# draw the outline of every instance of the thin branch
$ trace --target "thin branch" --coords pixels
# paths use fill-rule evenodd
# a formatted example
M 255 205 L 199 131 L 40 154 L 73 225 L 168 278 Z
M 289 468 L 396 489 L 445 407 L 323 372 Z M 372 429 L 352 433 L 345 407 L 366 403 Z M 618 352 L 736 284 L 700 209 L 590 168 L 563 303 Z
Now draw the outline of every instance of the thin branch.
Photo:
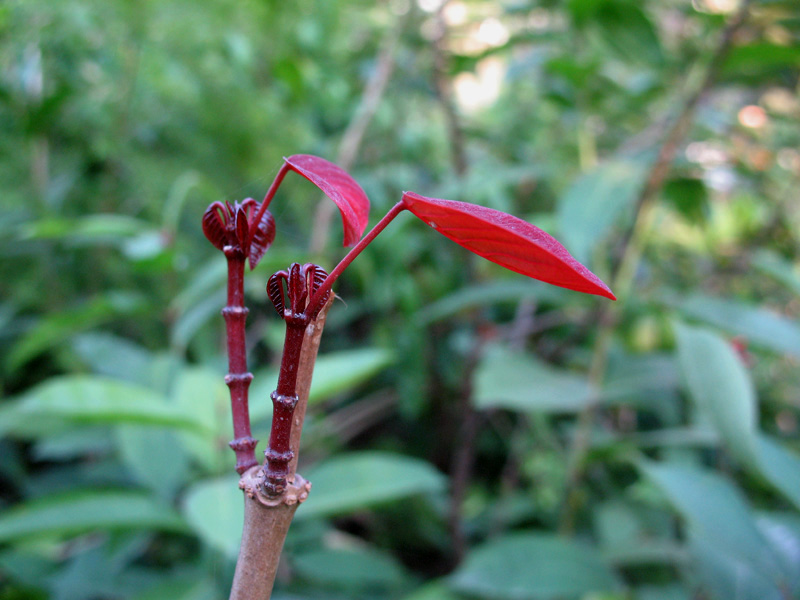
M 591 398 L 578 417 L 578 423 L 571 447 L 560 524 L 561 532 L 570 533 L 574 526 L 574 519 L 579 503 L 577 490 L 584 473 L 585 462 L 600 401 L 600 391 L 606 370 L 611 341 L 621 309 L 632 285 L 636 268 L 640 261 L 652 220 L 658 195 L 665 183 L 670 171 L 672 162 L 692 123 L 699 103 L 716 82 L 723 64 L 731 48 L 733 39 L 746 20 L 752 0 L 745 0 L 736 14 L 725 27 L 715 48 L 703 79 L 695 91 L 688 96 L 677 118 L 669 129 L 637 199 L 634 209 L 635 219 L 632 227 L 623 238 L 621 256 L 614 270 L 612 287 L 622 301 L 607 304 L 601 309 L 598 332 L 593 351 L 588 377 Z
M 678 149 L 686 136 L 693 121 L 699 103 L 717 81 L 723 64 L 731 48 L 734 36 L 745 22 L 752 0 L 745 0 L 724 30 L 715 49 L 702 81 L 697 88 L 685 101 L 679 115 L 669 130 L 661 146 L 638 197 L 634 209 L 634 214 L 638 215 L 646 211 L 647 205 L 651 203 L 663 187 Z M 622 257 L 617 266 L 617 275 L 625 276 L 627 252 L 632 245 L 632 239 L 638 229 L 634 226 L 627 233 L 622 244 Z M 621 296 L 622 291 L 616 287 Z
M 432 44 L 434 85 L 439 102 L 444 112 L 447 124 L 451 151 L 451 156 L 454 172 L 459 176 L 465 175 L 468 169 L 463 130 L 453 98 L 452 84 L 448 76 L 448 63 L 446 47 L 447 26 L 444 17 L 444 10 L 449 2 L 444 2 L 436 13 L 436 32 Z
M 360 103 L 356 110 L 341 139 L 335 163 L 345 170 L 349 170 L 354 164 L 367 129 L 378 109 L 383 98 L 395 66 L 395 57 L 400 36 L 405 26 L 405 19 L 401 19 L 385 38 L 376 61 L 376 65 L 364 89 Z M 335 213 L 336 206 L 329 202 L 320 202 L 315 213 L 310 246 L 311 255 L 321 252 L 327 243 L 331 222 Z

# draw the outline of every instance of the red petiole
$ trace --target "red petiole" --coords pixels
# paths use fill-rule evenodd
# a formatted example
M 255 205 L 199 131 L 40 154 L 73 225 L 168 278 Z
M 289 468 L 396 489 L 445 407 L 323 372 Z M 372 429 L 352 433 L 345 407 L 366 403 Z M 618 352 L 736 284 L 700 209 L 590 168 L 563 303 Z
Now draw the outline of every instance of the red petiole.
M 308 306 L 318 310 L 331 290 L 333 283 L 352 262 L 385 228 L 398 214 L 407 208 L 403 199 L 396 204 L 390 210 L 362 239 L 359 243 L 350 250 L 334 269 L 326 278 L 320 287 L 314 294 L 309 301 Z

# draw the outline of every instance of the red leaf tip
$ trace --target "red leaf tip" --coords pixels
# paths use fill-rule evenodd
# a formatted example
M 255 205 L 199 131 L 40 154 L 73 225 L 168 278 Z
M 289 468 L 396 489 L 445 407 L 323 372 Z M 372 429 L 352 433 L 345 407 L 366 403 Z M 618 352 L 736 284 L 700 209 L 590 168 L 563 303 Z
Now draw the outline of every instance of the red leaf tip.
M 521 219 L 494 209 L 468 203 L 427 197 L 411 192 L 404 192 L 402 200 L 408 210 L 438 232 L 472 252 L 513 271 L 554 285 L 615 300 L 615 296 L 605 283 L 579 262 L 554 238 L 539 228 Z

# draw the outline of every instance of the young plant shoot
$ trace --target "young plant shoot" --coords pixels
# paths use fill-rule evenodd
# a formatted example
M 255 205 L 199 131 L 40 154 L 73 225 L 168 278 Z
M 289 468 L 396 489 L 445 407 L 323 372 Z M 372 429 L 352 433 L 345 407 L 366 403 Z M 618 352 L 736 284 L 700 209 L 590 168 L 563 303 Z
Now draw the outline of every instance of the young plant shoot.
M 311 155 L 296 155 L 286 158 L 261 204 L 252 199 L 233 204 L 216 202 L 209 206 L 203 217 L 203 232 L 213 245 L 224 252 L 228 266 L 228 303 L 222 310 L 226 325 L 229 372 L 224 379 L 230 390 L 234 435 L 230 445 L 236 454 L 236 470 L 242 477 L 240 485 L 246 493 L 246 511 L 243 538 L 231 598 L 263 599 L 269 597 L 283 540 L 297 505 L 307 497 L 310 485 L 295 473 L 297 447 L 322 323 L 335 281 L 351 263 L 401 212 L 408 211 L 439 233 L 472 252 L 520 274 L 562 287 L 615 300 L 612 291 L 592 272 L 573 258 L 557 240 L 538 228 L 518 218 L 493 209 L 462 202 L 427 197 L 406 191 L 399 202 L 362 238 L 368 222 L 369 201 L 363 190 L 344 170 L 326 160 Z M 271 395 L 274 413 L 264 465 L 259 467 L 253 452 L 257 442 L 251 435 L 247 394 L 253 375 L 247 371 L 245 325 L 248 310 L 244 305 L 244 267 L 247 260 L 252 271 L 275 238 L 275 223 L 267 208 L 288 171 L 294 171 L 313 183 L 335 202 L 342 216 L 345 246 L 354 246 L 329 274 L 318 265 L 295 263 L 271 276 L 267 284 L 268 296 L 287 327 L 277 387 Z

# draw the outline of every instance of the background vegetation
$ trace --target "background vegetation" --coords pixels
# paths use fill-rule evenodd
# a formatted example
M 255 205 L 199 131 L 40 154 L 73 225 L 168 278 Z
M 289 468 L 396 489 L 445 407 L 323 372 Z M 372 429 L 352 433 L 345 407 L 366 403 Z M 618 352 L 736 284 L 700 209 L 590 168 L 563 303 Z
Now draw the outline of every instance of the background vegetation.
M 300 469 L 316 485 L 290 532 L 279 582 L 279 598 L 515 599 L 766 600 L 800 597 L 800 369 L 800 98 L 800 13 L 795 0 L 693 0 L 448 1 L 206 0 L 10 0 L 0 5 L 0 246 L 0 374 L 0 598 L 196 600 L 226 597 L 237 551 L 242 508 L 233 469 L 223 347 L 224 259 L 202 236 L 199 218 L 210 201 L 262 197 L 284 154 L 313 153 L 346 165 L 372 198 L 374 223 L 406 190 L 489 205 L 521 216 L 551 232 L 607 282 L 621 299 L 616 304 L 522 279 L 475 258 L 407 217 L 392 225 L 339 281 L 314 386 Z M 282 331 L 263 290 L 268 275 L 296 260 L 331 268 L 340 255 L 338 221 L 313 185 L 290 175 L 273 204 L 278 227 L 277 243 L 247 280 L 256 437 L 265 442 Z

